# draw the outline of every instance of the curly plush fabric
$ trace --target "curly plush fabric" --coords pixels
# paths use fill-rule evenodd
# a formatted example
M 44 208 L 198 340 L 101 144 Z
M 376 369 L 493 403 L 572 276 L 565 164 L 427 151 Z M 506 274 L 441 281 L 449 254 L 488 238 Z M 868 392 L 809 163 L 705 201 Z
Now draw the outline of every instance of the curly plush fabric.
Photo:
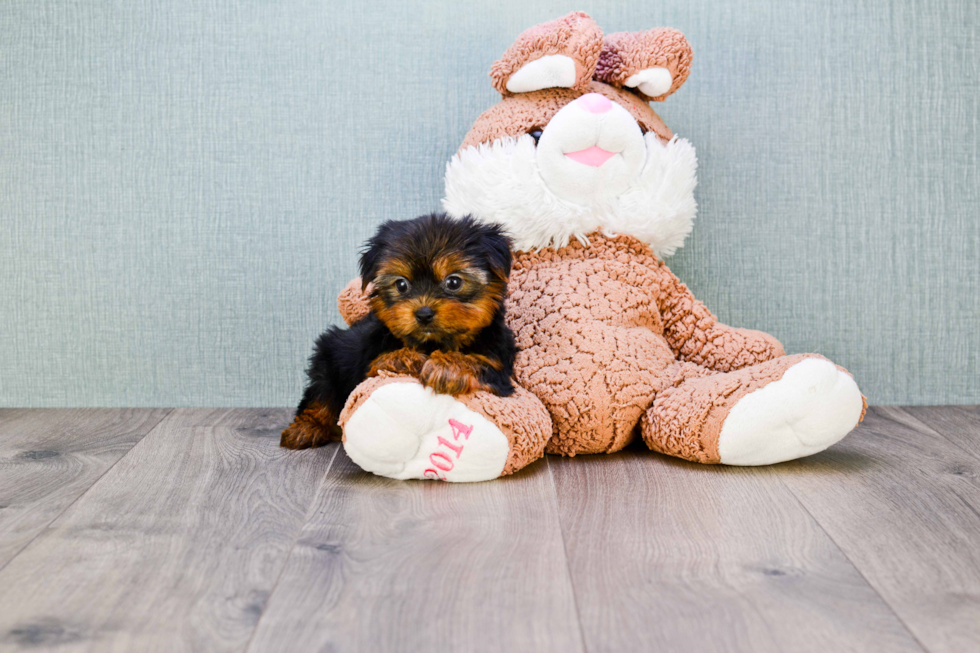
M 546 409 L 534 395 L 523 388 L 517 387 L 511 397 L 504 398 L 485 392 L 464 395 L 458 398 L 472 410 L 479 413 L 498 426 L 508 439 L 510 446 L 510 453 L 501 475 L 510 475 L 542 457 L 545 452 L 545 446 L 552 433 L 551 420 Z
M 573 12 L 561 18 L 526 29 L 516 41 L 492 67 L 490 73 L 493 85 L 502 95 L 511 95 L 506 87 L 508 79 L 524 65 L 545 55 L 565 55 L 573 59 L 576 69 L 576 80 L 572 88 L 582 90 L 592 78 L 603 44 L 602 30 L 585 12 Z
M 673 81 L 668 91 L 656 97 L 650 97 L 638 90 L 634 91 L 646 100 L 661 101 L 676 91 L 687 79 L 693 58 L 693 52 L 688 42 L 681 32 L 668 28 L 659 28 L 642 32 L 622 32 L 611 34 L 605 37 L 603 49 L 596 67 L 595 78 L 616 87 L 622 87 L 631 76 L 645 69 L 657 66 L 665 68 L 670 72 Z
M 679 360 L 688 361 L 714 371 L 725 372 L 739 369 L 784 355 L 783 346 L 772 336 L 763 332 L 748 329 L 736 328 L 720 324 L 715 317 L 661 261 L 657 261 L 659 290 L 662 300 L 660 306 L 665 338 Z
M 778 358 L 731 373 L 709 375 L 697 372 L 686 376 L 658 395 L 642 421 L 641 430 L 644 441 L 653 450 L 701 463 L 715 464 L 720 462 L 718 443 L 723 422 L 729 411 L 743 396 L 780 378 L 787 369 L 805 358 L 819 356 L 802 354 Z
M 783 354 L 777 340 L 763 333 L 729 327 L 720 323 L 643 243 L 629 236 L 609 237 L 596 232 L 588 237 L 589 246 L 574 242 L 563 248 L 518 253 L 511 276 L 508 315 L 520 351 L 515 368 L 519 382 L 542 400 L 552 417 L 555 431 L 546 451 L 568 455 L 617 451 L 630 442 L 639 421 L 659 393 L 682 378 L 754 365 Z M 695 363 L 695 367 L 676 367 L 677 360 Z
M 349 325 L 368 315 L 370 308 L 362 292 L 361 281 L 359 276 L 346 286 L 339 294 L 337 300 L 339 312 L 344 320 Z

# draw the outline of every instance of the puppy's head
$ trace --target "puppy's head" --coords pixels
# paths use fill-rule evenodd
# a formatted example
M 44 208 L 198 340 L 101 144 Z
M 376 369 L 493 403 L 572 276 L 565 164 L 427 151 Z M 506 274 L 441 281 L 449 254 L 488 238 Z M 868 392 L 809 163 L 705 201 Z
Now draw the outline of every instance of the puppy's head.
M 362 284 L 373 284 L 370 300 L 371 308 L 396 337 L 412 345 L 431 344 L 447 349 L 457 349 L 470 343 L 482 329 L 489 325 L 502 303 L 511 266 L 510 242 L 498 226 L 478 223 L 470 218 L 452 219 L 442 214 L 433 214 L 406 221 L 390 221 L 383 224 L 375 236 L 369 240 L 360 260 Z

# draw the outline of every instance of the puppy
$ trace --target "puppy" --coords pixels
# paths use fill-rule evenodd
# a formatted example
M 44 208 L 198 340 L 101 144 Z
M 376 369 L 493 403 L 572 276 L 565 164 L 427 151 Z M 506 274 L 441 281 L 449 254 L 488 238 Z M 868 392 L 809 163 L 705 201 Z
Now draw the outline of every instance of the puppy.
M 431 214 L 407 221 L 386 221 L 366 245 L 359 262 L 363 289 L 370 287 L 369 300 L 372 312 L 346 329 L 331 327 L 317 339 L 307 372 L 308 383 L 292 424 L 282 432 L 281 446 L 296 449 L 319 446 L 342 436 L 337 419 L 352 390 L 364 379 L 385 372 L 412 375 L 438 393 L 458 395 L 481 390 L 508 397 L 514 390 L 511 379 L 516 350 L 513 334 L 505 324 L 503 301 L 511 265 L 510 241 L 498 227 L 481 224 L 467 217 L 457 221 L 442 214 Z

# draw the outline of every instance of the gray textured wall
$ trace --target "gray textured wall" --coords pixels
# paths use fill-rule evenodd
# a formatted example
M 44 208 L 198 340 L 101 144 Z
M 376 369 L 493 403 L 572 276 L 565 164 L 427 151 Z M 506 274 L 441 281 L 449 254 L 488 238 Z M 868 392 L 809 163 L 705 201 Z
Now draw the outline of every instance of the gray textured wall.
M 317 331 L 338 319 L 332 298 L 354 272 L 355 251 L 381 219 L 406 217 L 438 207 L 443 167 L 476 116 L 496 100 L 485 73 L 521 29 L 578 8 L 591 12 L 607 32 L 667 25 L 684 30 L 695 50 L 695 65 L 685 88 L 657 108 L 670 126 L 696 144 L 700 156 L 699 217 L 694 234 L 670 265 L 725 322 L 772 331 L 793 351 L 819 351 L 851 369 L 871 401 L 879 403 L 967 403 L 980 401 L 980 188 L 978 123 L 980 16 L 975 0 L 896 2 L 780 0 L 567 3 L 517 0 L 479 4 L 458 0 L 369 2 L 208 0 L 203 2 L 2 0 L 0 21 L 0 405 L 281 405 L 294 403 L 301 389 L 304 360 Z

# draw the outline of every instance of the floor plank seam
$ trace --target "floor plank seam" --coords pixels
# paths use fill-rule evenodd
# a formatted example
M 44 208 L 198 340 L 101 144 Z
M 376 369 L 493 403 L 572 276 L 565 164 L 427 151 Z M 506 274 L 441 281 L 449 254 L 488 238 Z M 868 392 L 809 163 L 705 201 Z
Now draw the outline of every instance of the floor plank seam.
M 273 598 L 294 551 L 302 536 L 304 529 L 310 518 L 321 490 L 328 479 L 342 447 L 338 445 L 312 496 L 311 502 L 300 524 L 295 538 L 284 560 L 275 582 L 269 591 L 268 597 L 244 647 L 240 650 L 244 653 L 248 652 L 269 605 Z
M 924 653 L 930 653 L 930 649 L 921 641 L 917 635 L 891 604 L 851 558 L 847 553 L 800 499 L 796 492 L 776 474 L 771 474 L 789 493 L 797 503 L 822 532 L 869 587 L 880 599 Z
M 951 490 L 952 494 L 971 512 L 980 520 L 980 512 L 961 495 L 957 492 Z
M 572 591 L 573 604 L 575 611 L 576 621 L 578 625 L 582 649 L 584 653 L 588 652 L 588 645 L 584 633 L 584 629 L 580 612 L 576 590 L 571 571 L 568 551 L 561 520 L 561 512 L 557 494 L 557 487 L 551 466 L 549 457 L 545 457 L 545 461 L 547 466 L 552 487 L 552 493 L 556 514 L 558 518 L 558 528 L 565 558 L 565 565 L 569 586 Z
M 908 410 L 906 409 L 910 407 L 896 406 L 897 409 L 923 427 L 929 432 L 936 435 L 959 450 L 966 453 L 972 459 L 980 462 L 980 456 L 971 451 L 955 440 L 947 436 L 942 432 L 930 426 Z M 878 410 L 878 414 L 888 419 L 892 419 L 885 415 Z
M 43 534 L 74 505 L 83 497 L 87 495 L 118 463 L 129 455 L 136 446 L 159 427 L 162 422 L 174 412 L 175 408 L 168 408 L 158 421 L 136 440 L 126 453 L 110 465 L 82 492 L 69 503 L 29 540 L 4 563 L 0 567 L 1 572 Z

